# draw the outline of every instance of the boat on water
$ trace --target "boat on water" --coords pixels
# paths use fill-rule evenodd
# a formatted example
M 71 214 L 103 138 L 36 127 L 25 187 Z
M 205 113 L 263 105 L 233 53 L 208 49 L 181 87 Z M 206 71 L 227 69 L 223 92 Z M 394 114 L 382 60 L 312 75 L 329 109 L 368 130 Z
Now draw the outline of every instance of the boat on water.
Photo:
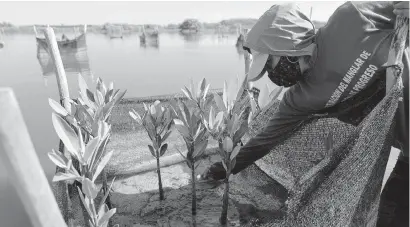
M 3 28 L 1 28 L 0 33 L 0 49 L 1 49 L 5 46 L 5 42 L 3 40 L 4 31 Z
M 179 31 L 183 34 L 195 34 L 199 32 L 200 31 L 196 28 L 192 28 L 194 29 L 188 28 L 190 29 L 182 29 Z
M 146 33 L 145 28 L 143 25 L 142 30 L 142 34 L 139 35 L 140 41 L 140 43 L 144 43 L 143 44 L 148 42 L 152 43 L 153 42 L 158 42 L 159 32 L 158 28 L 156 28 L 152 31 L 151 32 L 147 32 Z
M 74 25 L 70 26 L 55 26 L 51 27 L 55 30 L 55 35 L 59 51 L 66 73 L 75 74 L 80 73 L 85 76 L 92 75 L 87 52 L 86 33 L 86 25 Z M 47 77 L 55 73 L 55 67 L 50 55 L 50 48 L 47 40 L 43 34 L 42 30 L 48 26 L 40 26 L 34 26 L 35 35 L 37 47 L 37 57 L 44 77 Z M 82 31 L 78 33 L 79 27 L 83 27 Z M 38 28 L 41 32 L 37 32 Z M 73 31 L 75 32 L 66 31 L 68 30 Z

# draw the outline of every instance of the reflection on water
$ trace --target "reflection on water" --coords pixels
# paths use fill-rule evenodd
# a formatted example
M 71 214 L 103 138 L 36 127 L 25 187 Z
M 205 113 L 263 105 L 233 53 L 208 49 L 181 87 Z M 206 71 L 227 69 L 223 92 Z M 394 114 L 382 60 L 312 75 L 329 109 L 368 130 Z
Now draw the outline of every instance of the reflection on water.
M 64 68 L 67 73 L 72 73 L 76 74 L 80 73 L 84 75 L 88 75 L 91 74 L 87 52 L 87 46 L 85 33 L 72 39 L 68 39 L 64 33 L 63 35 L 63 40 L 57 41 L 58 48 L 60 53 Z M 51 51 L 45 38 L 40 38 L 36 37 L 37 49 L 37 58 L 41 67 L 42 71 L 44 77 L 52 76 L 55 75 L 55 67 L 53 63 L 52 59 L 50 55 Z
M 199 42 L 203 36 L 202 35 L 201 33 L 187 33 L 179 32 L 179 34 L 183 37 L 184 41 L 189 42 L 194 42 L 199 43 Z

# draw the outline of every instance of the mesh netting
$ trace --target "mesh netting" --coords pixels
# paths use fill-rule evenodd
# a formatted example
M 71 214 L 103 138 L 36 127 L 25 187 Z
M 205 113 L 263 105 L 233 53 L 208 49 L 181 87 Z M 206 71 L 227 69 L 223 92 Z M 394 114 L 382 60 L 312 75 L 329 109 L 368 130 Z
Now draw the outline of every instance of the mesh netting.
M 89 62 L 87 51 L 86 37 L 85 34 L 82 34 L 77 37 L 73 39 L 61 40 L 57 41 L 62 61 L 67 74 L 76 74 L 80 73 L 84 76 L 90 76 L 91 72 Z M 43 74 L 46 77 L 54 75 L 55 71 L 54 65 L 49 52 L 47 43 L 45 39 L 37 37 L 37 57 L 39 61 Z
M 377 218 L 378 202 L 385 170 L 393 140 L 391 134 L 394 123 L 394 117 L 402 91 L 401 78 L 385 97 L 385 80 L 380 80 L 353 100 L 348 100 L 332 110 L 340 111 L 353 103 L 360 104 L 346 110 L 340 115 L 326 114 L 314 117 L 306 122 L 289 135 L 284 135 L 284 141 L 273 148 L 269 154 L 235 176 L 232 181 L 231 197 L 241 203 L 247 203 L 256 204 L 258 210 L 274 210 L 267 226 L 373 226 Z M 277 100 L 271 104 L 260 113 L 252 123 L 249 137 L 253 137 L 267 122 L 278 106 Z M 333 149 L 327 150 L 325 141 L 328 135 L 333 135 Z M 250 226 L 256 226 L 253 222 Z

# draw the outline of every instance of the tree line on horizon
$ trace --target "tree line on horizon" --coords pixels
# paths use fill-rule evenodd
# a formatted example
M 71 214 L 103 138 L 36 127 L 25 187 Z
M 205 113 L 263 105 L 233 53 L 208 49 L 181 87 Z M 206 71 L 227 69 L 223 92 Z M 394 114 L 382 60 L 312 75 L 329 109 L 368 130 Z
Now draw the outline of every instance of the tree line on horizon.
M 148 30 L 157 28 L 167 30 L 183 30 L 187 29 L 200 31 L 201 30 L 222 29 L 225 31 L 235 31 L 239 25 L 243 28 L 250 28 L 256 23 L 258 19 L 252 18 L 240 18 L 226 19 L 219 22 L 202 22 L 197 19 L 192 18 L 188 18 L 180 23 L 170 23 L 165 25 L 157 24 L 141 24 L 119 23 L 110 23 L 108 22 L 100 25 L 92 24 L 87 25 L 87 31 L 92 32 L 102 32 L 106 31 L 109 26 L 121 26 L 125 32 L 137 32 L 141 31 L 141 27 L 144 26 Z M 0 28 L 4 28 L 2 29 L 9 32 L 33 32 L 33 25 L 15 25 L 9 22 L 4 21 L 0 23 Z M 312 21 L 316 28 L 316 29 L 324 26 L 327 22 L 317 21 Z M 57 25 L 50 25 L 53 26 L 59 26 Z

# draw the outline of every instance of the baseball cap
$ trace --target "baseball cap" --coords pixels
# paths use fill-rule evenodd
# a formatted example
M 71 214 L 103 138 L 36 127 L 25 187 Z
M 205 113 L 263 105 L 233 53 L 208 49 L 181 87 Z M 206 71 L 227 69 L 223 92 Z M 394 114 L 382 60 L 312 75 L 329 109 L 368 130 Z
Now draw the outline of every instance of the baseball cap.
M 263 76 L 263 74 L 261 74 L 269 56 L 269 54 L 266 54 L 260 53 L 254 50 L 250 50 L 250 51 L 252 55 L 252 60 L 248 73 L 248 81 L 255 81 L 261 79 L 259 78 Z
M 249 50 L 252 55 L 252 62 L 248 74 L 248 81 L 254 81 L 258 80 L 262 77 L 261 73 L 265 65 L 269 55 L 278 56 L 298 56 L 311 55 L 315 47 L 314 41 L 315 33 L 315 29 L 313 24 L 305 14 L 301 12 L 301 11 L 297 5 L 293 3 L 282 4 L 274 5 L 261 16 L 245 37 L 245 42 L 243 46 Z

